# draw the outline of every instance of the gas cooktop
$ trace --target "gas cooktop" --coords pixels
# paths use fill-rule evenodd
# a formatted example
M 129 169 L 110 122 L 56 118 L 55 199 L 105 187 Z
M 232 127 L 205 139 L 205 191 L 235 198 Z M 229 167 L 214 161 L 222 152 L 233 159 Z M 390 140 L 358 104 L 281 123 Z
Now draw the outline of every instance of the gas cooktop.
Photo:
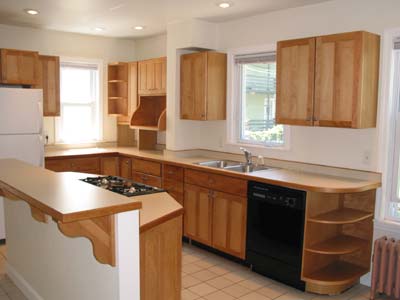
M 100 187 L 119 194 L 129 197 L 150 194 L 164 192 L 164 190 L 156 187 L 154 187 L 140 183 L 135 182 L 131 180 L 115 176 L 98 176 L 94 177 L 88 177 L 80 180 L 87 183 Z

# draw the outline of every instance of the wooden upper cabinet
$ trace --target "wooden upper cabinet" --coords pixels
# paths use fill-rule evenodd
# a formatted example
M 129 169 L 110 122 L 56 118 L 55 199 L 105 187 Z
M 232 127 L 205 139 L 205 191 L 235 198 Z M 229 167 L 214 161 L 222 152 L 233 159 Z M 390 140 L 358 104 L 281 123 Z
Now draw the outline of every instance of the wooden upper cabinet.
M 196 53 L 186 54 L 181 56 L 180 78 L 181 108 L 181 119 L 194 120 L 222 120 L 226 119 L 226 87 L 227 65 L 227 59 L 226 54 L 215 52 L 200 52 Z
M 376 122 L 379 64 L 380 36 L 370 33 L 362 31 L 324 36 L 316 38 L 316 66 L 315 99 L 314 125 L 321 126 L 358 128 L 376 127 Z
M 314 85 L 315 49 L 315 38 L 308 38 L 278 42 L 277 49 L 277 87 L 276 91 L 277 95 L 276 110 L 276 123 L 280 124 L 301 125 L 312 125 Z
M 166 57 L 160 57 L 162 58 L 148 59 L 150 60 L 140 61 L 138 64 L 138 95 L 166 95 Z
M 131 120 L 132 115 L 135 111 L 138 105 L 138 63 L 136 62 L 129 62 L 128 65 L 127 91 L 127 97 L 128 107 L 127 114 L 118 116 L 118 124 L 125 125 L 129 125 Z
M 322 126 L 353 128 L 367 128 L 376 126 L 377 102 L 379 71 L 380 37 L 374 34 L 363 31 L 359 31 L 295 40 L 278 42 L 277 63 L 277 90 L 276 119 L 278 124 Z
M 58 56 L 49 56 L 39 55 L 38 62 L 38 81 L 37 88 L 43 89 L 43 116 L 60 116 L 60 64 Z
M 31 51 L 27 51 L 8 49 L 0 49 L 1 55 L 1 83 L 5 84 L 28 85 L 33 85 L 37 84 L 38 78 L 37 79 L 38 59 L 38 52 Z

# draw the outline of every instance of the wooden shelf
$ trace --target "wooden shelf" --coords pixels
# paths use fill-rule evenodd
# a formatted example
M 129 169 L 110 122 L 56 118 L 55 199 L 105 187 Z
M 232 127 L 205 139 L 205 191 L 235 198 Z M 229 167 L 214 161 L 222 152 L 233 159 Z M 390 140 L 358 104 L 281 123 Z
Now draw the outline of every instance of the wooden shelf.
M 125 80 L 108 80 L 108 83 L 127 83 L 127 81 Z
M 321 284 L 330 285 L 344 285 L 352 283 L 358 280 L 362 275 L 367 274 L 369 270 L 365 268 L 349 263 L 342 261 L 336 261 L 311 274 L 303 276 L 303 280 L 307 281 L 307 283 Z
M 310 252 L 322 254 L 333 255 L 351 254 L 361 249 L 365 248 L 369 245 L 368 241 L 356 237 L 345 235 L 341 235 L 327 240 L 305 248 L 305 250 Z
M 373 217 L 373 213 L 349 208 L 344 208 L 336 210 L 313 217 L 308 217 L 308 221 L 317 223 L 330 224 L 349 224 L 358 222 Z
M 125 97 L 120 97 L 115 96 L 111 97 L 108 97 L 109 100 L 115 100 L 124 99 L 128 99 Z
M 166 131 L 166 96 L 147 96 L 145 97 L 141 96 L 139 106 L 132 116 L 130 126 L 132 128 L 145 130 L 156 131 Z

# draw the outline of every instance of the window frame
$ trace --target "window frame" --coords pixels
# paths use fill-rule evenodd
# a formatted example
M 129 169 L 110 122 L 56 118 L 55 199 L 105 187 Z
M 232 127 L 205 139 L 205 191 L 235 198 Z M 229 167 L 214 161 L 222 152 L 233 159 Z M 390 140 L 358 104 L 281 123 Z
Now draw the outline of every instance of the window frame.
M 104 87 L 103 80 L 103 68 L 104 64 L 102 60 L 94 59 L 81 58 L 69 57 L 60 57 L 60 76 L 61 74 L 61 69 L 63 64 L 70 64 L 83 65 L 92 65 L 96 67 L 98 72 L 97 76 L 98 86 L 96 101 L 87 104 L 83 103 L 62 103 L 60 98 L 60 107 L 61 115 L 58 117 L 56 117 L 55 124 L 55 144 L 65 144 L 70 145 L 91 144 L 103 141 L 103 121 L 104 123 L 103 116 L 104 107 L 103 88 Z M 98 126 L 96 136 L 97 134 L 97 139 L 82 141 L 74 141 L 72 142 L 66 141 L 60 138 L 60 135 L 62 131 L 62 117 L 64 106 L 87 106 L 92 108 L 95 112 L 93 117 L 98 119 L 97 124 Z M 96 83 L 92 80 L 91 84 L 93 85 Z M 92 119 L 92 123 L 96 121 Z
M 240 137 L 242 117 L 241 102 L 241 98 L 238 94 L 241 90 L 241 82 L 235 61 L 235 56 L 240 55 L 252 54 L 257 53 L 276 52 L 276 44 L 270 44 L 264 45 L 250 47 L 233 49 L 228 51 L 228 70 L 227 111 L 226 144 L 234 146 L 244 146 L 254 148 L 281 150 L 290 150 L 290 127 L 286 125 L 283 125 L 284 129 L 284 139 L 283 144 L 271 143 L 253 142 L 241 139 Z

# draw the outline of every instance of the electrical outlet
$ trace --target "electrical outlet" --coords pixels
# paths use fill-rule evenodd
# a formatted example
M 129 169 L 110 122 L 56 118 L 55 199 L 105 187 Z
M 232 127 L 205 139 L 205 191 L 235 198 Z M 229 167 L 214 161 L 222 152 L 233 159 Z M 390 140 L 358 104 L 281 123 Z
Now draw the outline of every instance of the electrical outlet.
M 367 151 L 364 151 L 363 155 L 363 159 L 362 160 L 363 164 L 368 165 L 370 164 L 371 154 L 369 150 L 365 150 Z

